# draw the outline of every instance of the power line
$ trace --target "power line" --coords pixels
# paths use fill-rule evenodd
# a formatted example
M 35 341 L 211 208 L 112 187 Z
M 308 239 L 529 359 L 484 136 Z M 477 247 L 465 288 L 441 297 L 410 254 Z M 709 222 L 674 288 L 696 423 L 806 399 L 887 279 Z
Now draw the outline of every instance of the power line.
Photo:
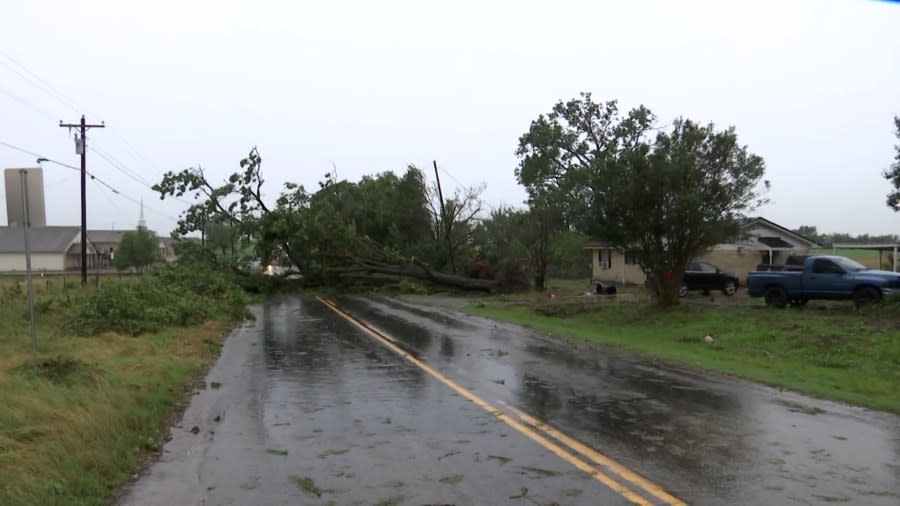
M 150 164 L 154 168 L 156 173 L 162 175 L 164 171 L 161 170 L 156 162 L 144 155 L 139 151 L 123 136 L 114 129 L 109 131 L 121 140 L 126 147 L 130 150 L 132 154 Z
M 81 109 L 77 102 L 61 92 L 51 84 L 30 70 L 23 64 L 4 51 L 0 51 L 1 55 L 20 68 L 21 72 L 10 64 L 1 60 L 0 63 L 18 75 L 30 85 L 52 95 L 61 103 L 77 112 Z M 122 162 L 100 148 L 98 143 L 96 148 L 90 145 L 89 148 L 107 161 L 114 167 L 136 181 L 152 190 L 152 184 Z M 53 120 L 55 119 L 49 112 L 10 91 L 0 88 L 0 92 L 3 92 L 21 104 Z M 114 130 L 110 130 L 113 135 L 117 136 L 133 154 L 147 162 L 155 168 L 156 172 L 162 174 L 157 164 L 142 154 L 122 135 Z M 191 202 L 175 197 L 174 199 L 191 206 Z M 28 76 L 21 73 L 26 72 Z
M 92 147 L 88 147 L 115 168 L 133 180 L 153 191 L 156 192 L 151 183 L 147 181 L 123 163 L 99 150 Z M 193 205 L 193 203 L 182 198 L 174 195 L 171 198 L 187 205 Z
M 116 212 L 118 213 L 120 212 L 117 205 L 115 203 L 112 199 L 111 196 L 104 191 L 102 186 L 99 185 L 95 179 L 92 179 L 92 180 L 97 188 L 100 192 L 107 200 L 113 207 Z
M 77 112 L 82 109 L 78 103 L 61 92 L 48 82 L 30 70 L 23 64 L 4 51 L 0 51 L 0 53 L 8 62 L 0 60 L 1 64 L 16 74 L 28 84 L 42 91 L 51 95 L 59 102 Z M 152 190 L 152 185 L 125 164 L 103 151 L 87 145 L 86 136 L 82 131 L 82 149 L 88 147 L 108 162 L 114 167 L 144 186 Z M 48 118 L 55 119 L 49 112 L 14 93 L 1 87 L 1 92 L 19 103 Z M 81 172 L 80 168 L 41 156 L 37 154 L 2 141 L 0 141 L 2 145 L 57 165 Z M 106 187 L 113 193 L 140 205 L 139 201 L 122 193 L 104 181 L 86 170 L 82 171 L 98 184 Z M 132 152 L 148 161 L 150 160 L 143 156 L 120 134 L 112 132 L 117 136 L 130 148 Z M 148 209 L 174 221 L 178 219 L 149 207 Z M 176 197 L 173 199 L 188 205 L 194 205 L 190 202 Z M 7 62 L 14 64 L 17 68 Z M 61 122 L 59 126 L 64 126 Z
M 57 161 L 40 155 L 36 153 L 0 140 L 0 144 L 9 148 L 34 157 L 44 162 L 52 163 L 59 166 L 73 170 L 80 173 L 81 169 L 72 165 Z M 140 201 L 128 195 L 121 192 L 117 189 L 90 172 L 85 173 L 95 182 L 107 188 L 110 192 L 134 203 L 140 206 Z M 179 219 L 149 206 L 144 205 L 147 209 L 154 212 L 159 215 L 174 221 Z
M 130 178 L 147 187 L 152 189 L 152 184 L 150 183 L 117 159 L 97 148 L 90 146 L 89 149 L 97 154 L 115 168 Z
M 177 222 L 179 218 L 172 216 L 153 207 L 148 206 L 144 204 L 144 208 L 159 215 L 171 220 Z M 139 206 L 142 205 L 142 202 L 127 195 L 120 195 L 124 198 Z
M 81 109 L 76 102 L 61 92 L 46 81 L 31 71 L 23 64 L 4 51 L 0 52 L 8 61 L 19 67 L 20 71 L 8 63 L 0 61 L 0 63 L 14 72 L 27 82 L 47 93 L 53 96 L 61 103 L 77 112 Z M 32 77 L 25 76 L 21 71 L 23 71 Z
M 443 172 L 461 187 L 465 188 L 465 185 L 458 180 L 448 171 L 442 167 L 440 167 Z
M 18 95 L 4 88 L 0 87 L 0 93 L 4 94 L 17 102 L 22 105 L 27 107 L 40 114 L 52 120 L 54 119 L 50 113 L 44 109 L 32 103 Z

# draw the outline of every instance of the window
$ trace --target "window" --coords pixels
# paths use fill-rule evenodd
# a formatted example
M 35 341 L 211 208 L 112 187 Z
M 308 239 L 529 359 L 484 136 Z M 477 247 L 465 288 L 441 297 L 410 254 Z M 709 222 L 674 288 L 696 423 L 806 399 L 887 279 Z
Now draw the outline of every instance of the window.
M 827 259 L 816 259 L 813 264 L 813 273 L 820 274 L 843 274 L 844 270 L 832 261 Z
M 780 251 L 772 251 L 770 255 L 770 251 L 761 251 L 761 264 L 776 264 L 778 259 L 780 256 Z
M 624 263 L 626 264 L 635 265 L 639 263 L 636 256 L 633 252 L 627 251 L 625 251 L 624 256 Z
M 699 271 L 707 273 L 713 273 L 717 272 L 717 268 L 714 266 L 710 264 L 703 262 L 699 262 L 695 265 L 697 265 Z

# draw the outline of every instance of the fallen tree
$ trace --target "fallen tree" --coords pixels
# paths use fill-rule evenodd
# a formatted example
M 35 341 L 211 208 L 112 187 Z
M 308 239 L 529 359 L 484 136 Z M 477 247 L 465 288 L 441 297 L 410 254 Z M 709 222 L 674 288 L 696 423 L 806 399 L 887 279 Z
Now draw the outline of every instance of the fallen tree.
M 436 250 L 438 245 L 431 245 L 433 225 L 427 205 L 428 197 L 422 173 L 411 166 L 402 179 L 390 173 L 364 178 L 359 185 L 338 180 L 328 173 L 318 191 L 310 194 L 300 185 L 287 183 L 273 206 L 263 200 L 262 160 L 255 148 L 240 163 L 242 170 L 231 175 L 220 185 L 214 184 L 202 168 L 190 168 L 177 172 L 168 172 L 154 188 L 162 198 L 193 198 L 193 204 L 181 215 L 175 234 L 180 237 L 199 232 L 203 238 L 208 223 L 229 223 L 238 242 L 251 244 L 257 257 L 264 263 L 290 264 L 303 274 L 306 286 L 334 284 L 371 275 L 391 276 L 421 281 L 462 290 L 491 291 L 500 287 L 495 280 L 474 279 L 437 270 L 417 255 Z M 368 233 L 379 234 L 378 240 L 370 237 Z
M 499 284 L 496 280 L 477 279 L 434 271 L 421 262 L 411 262 L 410 266 L 392 265 L 368 259 L 354 259 L 354 266 L 330 268 L 329 272 L 340 277 L 353 277 L 362 274 L 378 274 L 395 276 L 425 281 L 444 286 L 465 290 L 490 292 L 499 288 Z

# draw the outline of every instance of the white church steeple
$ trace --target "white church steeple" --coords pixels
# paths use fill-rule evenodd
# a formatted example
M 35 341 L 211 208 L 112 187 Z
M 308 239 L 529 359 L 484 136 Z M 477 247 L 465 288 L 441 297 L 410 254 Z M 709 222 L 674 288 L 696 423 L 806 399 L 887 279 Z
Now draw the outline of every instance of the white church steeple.
M 143 200 L 141 197 L 140 208 L 140 216 L 138 224 L 139 229 L 140 228 L 146 228 L 146 222 L 144 216 L 144 211 Z

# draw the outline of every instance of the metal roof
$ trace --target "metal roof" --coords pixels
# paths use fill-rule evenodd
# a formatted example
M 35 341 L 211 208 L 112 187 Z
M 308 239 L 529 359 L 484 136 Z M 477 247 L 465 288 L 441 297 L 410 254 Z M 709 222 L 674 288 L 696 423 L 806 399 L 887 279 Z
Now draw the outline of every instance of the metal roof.
M 833 249 L 856 249 L 877 250 L 881 251 L 886 250 L 900 249 L 900 243 L 861 243 L 857 244 L 853 243 L 834 243 L 832 246 Z
M 65 253 L 73 242 L 77 240 L 80 232 L 80 227 L 53 226 L 29 228 L 29 240 L 32 253 Z M 24 227 L 0 227 L 0 253 L 24 253 Z
M 119 243 L 124 233 L 130 230 L 88 230 L 88 236 L 89 242 L 98 243 Z

